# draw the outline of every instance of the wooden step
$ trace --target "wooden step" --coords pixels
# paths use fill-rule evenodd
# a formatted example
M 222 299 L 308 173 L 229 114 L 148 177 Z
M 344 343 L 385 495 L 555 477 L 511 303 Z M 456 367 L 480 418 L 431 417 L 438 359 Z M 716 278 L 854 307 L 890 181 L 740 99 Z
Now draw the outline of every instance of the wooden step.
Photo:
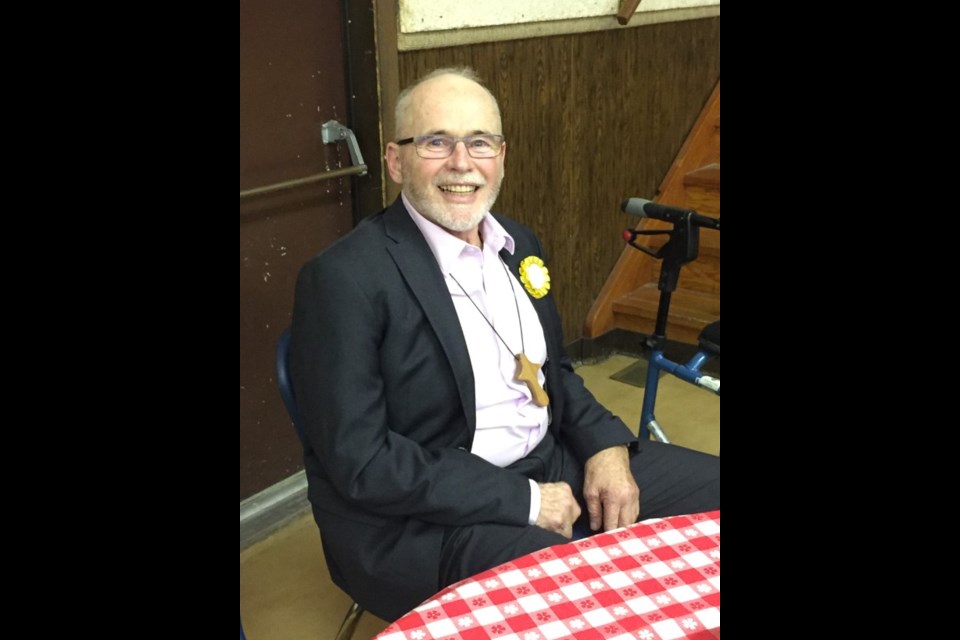
M 692 344 L 696 343 L 700 332 L 706 325 L 720 319 L 720 295 L 678 288 L 672 295 L 666 335 L 669 339 Z M 656 284 L 651 282 L 621 297 L 613 303 L 613 312 L 616 327 L 636 332 L 650 334 L 654 330 L 660 294 Z
M 696 186 L 714 188 L 720 190 L 720 162 L 708 164 L 686 174 L 683 179 L 683 183 L 685 187 Z
M 720 296 L 720 260 L 705 258 L 701 251 L 701 257 L 695 261 L 684 265 L 680 274 L 677 288 Z M 659 281 L 660 273 L 659 268 L 655 273 L 656 281 Z
M 699 252 L 699 257 L 694 261 L 683 265 L 681 269 L 678 284 L 678 288 L 716 295 L 720 294 L 721 279 L 720 274 L 720 254 L 719 247 L 705 246 L 701 244 Z M 659 280 L 662 262 L 655 260 L 656 264 L 648 281 L 656 284 Z M 711 234 L 718 239 L 720 235 L 710 230 L 701 230 L 701 243 L 706 235 Z
M 686 209 L 693 209 L 699 213 L 713 217 L 720 217 L 720 203 L 719 190 L 698 185 L 695 185 L 685 188 L 681 198 L 678 197 L 675 202 L 670 205 Z M 704 230 L 701 234 L 702 240 L 706 240 L 711 236 L 720 236 L 715 232 L 708 235 L 708 230 Z

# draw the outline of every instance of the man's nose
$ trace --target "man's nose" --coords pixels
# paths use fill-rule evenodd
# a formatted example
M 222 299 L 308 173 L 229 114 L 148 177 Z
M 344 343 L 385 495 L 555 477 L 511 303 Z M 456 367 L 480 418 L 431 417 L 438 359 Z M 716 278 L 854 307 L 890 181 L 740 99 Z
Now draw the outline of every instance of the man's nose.
M 459 168 L 464 168 L 469 166 L 469 159 L 470 157 L 466 146 L 466 142 L 462 140 L 457 140 L 455 143 L 454 148 L 449 159 L 452 166 Z

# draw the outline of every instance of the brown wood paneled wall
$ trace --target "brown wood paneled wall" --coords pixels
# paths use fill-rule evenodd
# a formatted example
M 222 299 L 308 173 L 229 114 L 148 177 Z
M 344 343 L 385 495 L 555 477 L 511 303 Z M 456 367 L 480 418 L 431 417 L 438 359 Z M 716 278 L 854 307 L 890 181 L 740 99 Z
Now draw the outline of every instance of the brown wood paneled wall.
M 579 339 L 585 317 L 623 249 L 622 231 L 637 222 L 619 211 L 624 197 L 652 198 L 720 76 L 720 21 L 718 17 L 607 31 L 399 53 L 400 87 L 404 87 L 429 71 L 442 66 L 470 65 L 474 67 L 500 102 L 507 145 L 506 175 L 496 209 L 536 230 L 547 250 L 554 294 L 562 316 L 567 344 Z

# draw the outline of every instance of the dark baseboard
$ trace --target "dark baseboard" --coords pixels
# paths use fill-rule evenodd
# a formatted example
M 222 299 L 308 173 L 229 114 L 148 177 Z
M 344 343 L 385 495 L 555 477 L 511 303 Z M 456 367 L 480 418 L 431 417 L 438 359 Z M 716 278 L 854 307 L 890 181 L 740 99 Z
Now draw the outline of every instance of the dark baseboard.
M 595 338 L 580 338 L 566 345 L 565 350 L 568 356 L 575 365 L 595 363 L 617 353 L 637 357 L 643 357 L 646 334 L 637 333 L 621 329 L 615 329 Z M 664 354 L 668 359 L 685 364 L 698 350 L 698 346 L 667 339 L 664 349 Z M 714 358 L 703 365 L 702 371 L 720 378 L 720 358 Z
M 646 336 L 621 329 L 615 329 L 595 338 L 580 338 L 566 345 L 565 349 L 568 357 L 576 364 L 590 363 L 602 360 L 617 352 L 638 357 L 643 353 L 643 341 Z

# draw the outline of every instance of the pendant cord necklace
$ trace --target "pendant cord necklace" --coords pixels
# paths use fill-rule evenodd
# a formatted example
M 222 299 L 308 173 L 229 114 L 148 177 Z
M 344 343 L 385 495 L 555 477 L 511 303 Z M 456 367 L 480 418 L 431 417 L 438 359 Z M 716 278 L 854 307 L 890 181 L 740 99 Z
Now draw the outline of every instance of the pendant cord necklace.
M 456 283 L 494 332 L 509 352 L 513 355 L 513 353 L 509 346 L 483 312 L 465 289 L 453 275 L 452 273 L 448 273 L 451 279 Z M 502 258 L 498 256 L 508 279 L 515 303 L 520 331 L 521 343 L 521 352 L 525 352 L 524 336 L 523 329 L 516 292 L 513 286 L 509 272 Z
M 512 278 L 503 259 L 498 255 L 508 281 L 515 303 L 521 340 L 521 352 L 514 355 L 509 346 L 477 304 L 451 272 L 447 274 L 453 280 L 491 328 L 506 348 L 513 356 L 518 364 L 514 377 L 516 381 L 525 383 L 530 391 L 533 403 L 543 408 L 549 404 L 549 398 L 546 392 L 540 384 L 537 373 L 540 367 L 538 363 L 532 363 L 526 356 L 522 320 L 519 309 L 519 304 Z

